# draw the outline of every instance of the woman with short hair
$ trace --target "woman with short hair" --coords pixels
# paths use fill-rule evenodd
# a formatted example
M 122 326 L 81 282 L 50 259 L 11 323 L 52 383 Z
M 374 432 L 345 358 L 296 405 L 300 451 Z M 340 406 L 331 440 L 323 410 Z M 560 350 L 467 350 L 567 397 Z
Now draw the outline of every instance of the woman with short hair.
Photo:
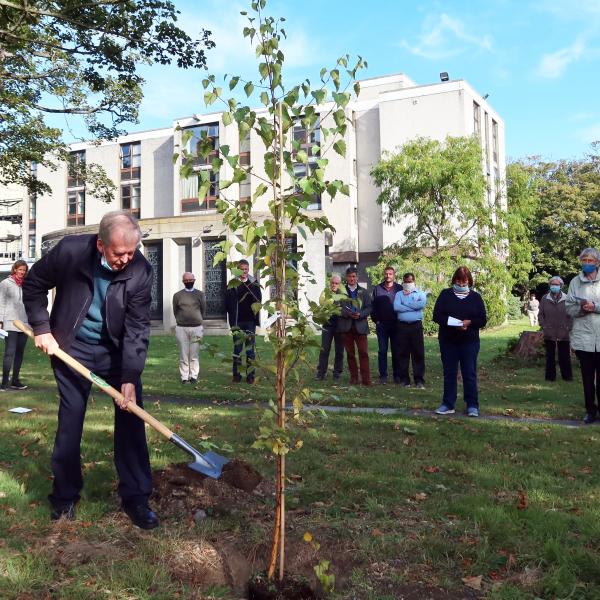
M 434 306 L 433 319 L 439 326 L 438 338 L 443 369 L 444 386 L 442 403 L 435 412 L 441 415 L 454 414 L 457 395 L 457 384 L 458 366 L 460 365 L 463 382 L 464 398 L 467 408 L 467 415 L 471 417 L 479 417 L 479 410 L 477 380 L 477 359 L 480 347 L 479 330 L 485 326 L 487 321 L 486 309 L 481 295 L 473 290 L 473 278 L 469 269 L 465 266 L 460 266 L 454 273 L 451 282 L 451 287 L 441 291 Z
M 0 391 L 7 391 L 10 381 L 10 389 L 23 390 L 29 387 L 21 382 L 19 378 L 25 347 L 27 340 L 27 335 L 19 330 L 13 322 L 18 319 L 27 325 L 27 317 L 22 299 L 22 283 L 28 271 L 28 264 L 23 260 L 16 260 L 11 269 L 11 275 L 0 283 L 0 328 L 4 329 L 8 334 L 5 340 L 2 379 Z M 12 380 L 10 377 L 12 367 Z
M 594 248 L 585 248 L 579 256 L 581 272 L 570 281 L 566 302 L 566 310 L 573 318 L 573 325 L 570 338 L 571 346 L 579 359 L 582 377 L 586 414 L 583 421 L 588 425 L 596 420 L 600 406 L 600 252 Z

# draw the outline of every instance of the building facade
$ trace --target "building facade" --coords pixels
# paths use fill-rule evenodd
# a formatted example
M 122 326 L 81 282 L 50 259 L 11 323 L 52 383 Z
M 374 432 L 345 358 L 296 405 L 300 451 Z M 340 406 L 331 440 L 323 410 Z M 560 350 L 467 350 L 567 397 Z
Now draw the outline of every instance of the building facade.
M 212 176 L 206 201 L 198 201 L 199 172 L 208 168 L 220 145 L 228 145 L 232 154 L 240 154 L 240 165 L 252 165 L 253 173 L 265 177 L 263 161 L 264 145 L 255 133 L 241 140 L 235 124 L 224 126 L 221 113 L 208 113 L 175 120 L 171 128 L 134 133 L 110 142 L 72 145 L 72 165 L 84 163 L 101 165 L 118 188 L 114 202 L 107 204 L 95 199 L 74 167 L 63 165 L 53 172 L 39 165 L 37 176 L 50 185 L 52 193 L 35 198 L 18 188 L 0 192 L 0 209 L 19 212 L 19 223 L 0 218 L 0 224 L 8 227 L 4 238 L 21 247 L 21 254 L 36 259 L 64 235 L 96 230 L 103 213 L 118 208 L 126 209 L 141 220 L 144 253 L 155 269 L 152 311 L 153 327 L 168 331 L 175 325 L 171 309 L 171 296 L 180 288 L 183 271 L 195 272 L 198 287 L 206 291 L 208 302 L 208 328 L 216 332 L 225 329 L 224 293 L 228 276 L 224 265 L 212 266 L 217 244 L 229 235 L 214 205 L 220 192 L 232 199 L 252 197 L 259 179 L 253 178 L 219 192 L 219 179 L 230 179 L 233 171 L 226 161 L 218 176 Z M 326 217 L 335 229 L 334 234 L 319 234 L 290 241 L 303 247 L 317 283 L 307 287 L 307 296 L 316 299 L 325 285 L 328 272 L 342 272 L 349 264 L 360 264 L 361 280 L 365 280 L 364 267 L 374 264 L 384 247 L 402 240 L 404 224 L 386 225 L 377 199 L 379 192 L 369 173 L 385 151 L 392 151 L 418 136 L 442 140 L 448 135 L 459 136 L 478 135 L 482 146 L 482 170 L 488 180 L 489 208 L 494 211 L 498 201 L 504 202 L 505 158 L 504 123 L 486 101 L 464 79 L 420 86 L 402 74 L 361 80 L 361 95 L 345 107 L 350 124 L 346 134 L 346 157 L 329 150 L 326 179 L 341 179 L 350 185 L 350 197 L 316 197 L 307 210 Z M 206 159 L 194 158 L 194 174 L 184 179 L 180 175 L 180 159 L 173 161 L 173 154 L 184 147 L 193 155 L 197 142 L 206 135 L 211 142 L 214 152 Z M 307 132 L 299 123 L 293 130 L 293 137 L 308 149 L 320 144 L 319 126 Z M 263 195 L 252 208 L 257 220 L 267 216 L 267 199 Z M 298 164 L 297 176 L 308 166 Z M 330 126 L 325 116 L 322 125 Z M 320 109 L 326 115 L 329 107 Z

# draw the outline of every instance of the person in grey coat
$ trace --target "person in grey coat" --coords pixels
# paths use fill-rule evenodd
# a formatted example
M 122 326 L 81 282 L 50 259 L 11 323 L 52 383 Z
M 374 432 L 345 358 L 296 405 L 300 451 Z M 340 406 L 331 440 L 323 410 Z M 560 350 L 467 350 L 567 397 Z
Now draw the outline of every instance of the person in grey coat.
M 11 275 L 0 283 L 0 327 L 9 333 L 5 341 L 2 376 L 0 391 L 7 391 L 10 379 L 10 389 L 21 390 L 27 389 L 28 386 L 22 383 L 19 377 L 27 339 L 27 335 L 18 329 L 13 322 L 17 319 L 28 325 L 27 317 L 22 298 L 22 283 L 28 272 L 28 264 L 23 260 L 17 260 L 11 268 Z M 12 367 L 12 379 L 9 378 Z
M 569 286 L 566 302 L 566 310 L 574 319 L 570 337 L 571 345 L 579 359 L 583 383 L 586 414 L 583 421 L 588 425 L 596 420 L 600 406 L 600 252 L 594 248 L 585 248 L 579 256 L 581 273 L 572 279 Z
M 566 381 L 573 381 L 569 337 L 573 322 L 573 318 L 566 312 L 566 294 L 562 292 L 563 280 L 558 276 L 552 276 L 549 281 L 550 291 L 541 298 L 539 309 L 539 323 L 543 331 L 546 353 L 546 361 L 545 380 L 554 382 L 556 378 L 556 355 L 558 352 L 558 361 L 562 379 Z

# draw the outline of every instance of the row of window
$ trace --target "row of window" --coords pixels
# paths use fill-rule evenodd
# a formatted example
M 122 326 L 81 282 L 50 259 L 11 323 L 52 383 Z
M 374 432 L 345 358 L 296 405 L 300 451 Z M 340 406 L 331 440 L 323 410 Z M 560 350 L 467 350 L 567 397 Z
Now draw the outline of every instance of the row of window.
M 494 164 L 498 164 L 499 156 L 499 139 L 498 124 L 492 117 L 491 121 L 492 125 L 492 142 L 491 146 L 492 150 L 492 156 Z M 486 170 L 489 174 L 491 172 L 490 165 L 489 116 L 486 110 L 484 116 L 485 151 L 486 165 Z M 482 130 L 481 119 L 481 107 L 475 100 L 473 103 L 473 126 L 474 132 L 480 139 Z

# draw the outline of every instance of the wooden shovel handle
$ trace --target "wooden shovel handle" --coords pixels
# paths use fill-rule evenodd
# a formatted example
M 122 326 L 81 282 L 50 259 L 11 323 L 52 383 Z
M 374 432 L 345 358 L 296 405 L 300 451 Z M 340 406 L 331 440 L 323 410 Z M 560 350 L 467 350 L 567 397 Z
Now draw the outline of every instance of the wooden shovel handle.
M 57 348 L 53 354 L 75 371 L 94 384 L 111 397 L 116 400 L 123 401 L 124 397 L 119 391 L 114 388 L 60 348 Z M 136 404 L 129 402 L 126 409 L 137 416 L 157 431 L 170 440 L 173 435 L 172 431 L 142 408 Z M 19 320 L 12 321 L 16 327 L 31 338 L 36 339 L 33 331 Z

